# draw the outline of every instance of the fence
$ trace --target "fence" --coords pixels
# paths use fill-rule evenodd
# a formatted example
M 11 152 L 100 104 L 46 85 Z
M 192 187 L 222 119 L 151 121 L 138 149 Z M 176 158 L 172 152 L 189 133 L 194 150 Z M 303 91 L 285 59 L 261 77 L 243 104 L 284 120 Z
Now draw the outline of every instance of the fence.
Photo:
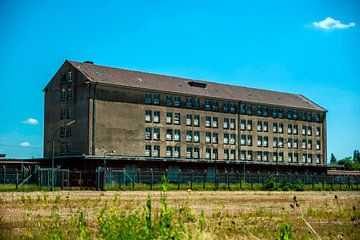
M 54 186 L 62 188 L 69 187 L 90 187 L 98 189 L 137 189 L 146 190 L 157 189 L 163 182 L 165 177 L 168 183 L 175 189 L 211 189 L 215 190 L 220 189 L 268 189 L 272 184 L 283 189 L 289 188 L 292 189 L 305 184 L 307 190 L 322 188 L 341 190 L 359 190 L 360 179 L 360 175 L 332 175 L 308 173 L 296 173 L 290 172 L 286 173 L 262 172 L 220 171 L 213 169 L 209 169 L 206 171 L 187 169 L 153 169 L 149 168 L 145 169 L 129 168 L 115 169 L 98 167 L 95 171 L 85 170 L 54 169 Z M 39 188 L 50 188 L 52 179 L 52 168 L 28 167 L 22 166 L 18 169 L 4 166 L 0 166 L 0 191 L 2 186 L 10 186 L 13 188 L 2 188 L 10 190 L 28 186 L 35 186 Z
M 147 169 L 110 169 L 98 168 L 96 171 L 96 188 L 101 189 L 107 188 L 110 189 L 120 188 L 118 189 L 137 189 L 147 187 L 152 190 L 155 186 L 163 183 L 165 177 L 167 182 L 179 189 L 187 188 L 192 189 L 195 185 L 197 188 L 208 189 L 210 187 L 215 190 L 220 188 L 231 189 L 237 188 L 242 189 L 246 187 L 252 189 L 264 189 L 272 187 L 268 185 L 274 184 L 282 187 L 279 189 L 284 189 L 304 185 L 309 189 L 315 189 L 316 185 L 323 188 L 327 187 L 331 189 L 344 190 L 359 190 L 360 176 L 344 175 L 331 175 L 308 173 L 302 174 L 287 172 L 289 173 L 259 172 L 226 171 L 209 170 L 211 171 L 187 170 L 183 170 L 179 169 L 175 170 Z

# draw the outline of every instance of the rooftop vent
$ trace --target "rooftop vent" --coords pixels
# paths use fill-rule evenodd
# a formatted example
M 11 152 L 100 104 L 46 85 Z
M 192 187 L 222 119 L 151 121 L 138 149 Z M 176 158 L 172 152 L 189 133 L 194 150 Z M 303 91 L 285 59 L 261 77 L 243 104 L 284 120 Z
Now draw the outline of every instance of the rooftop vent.
M 91 61 L 84 61 L 84 63 L 93 64 L 95 62 Z
M 206 83 L 191 81 L 187 83 L 192 87 L 206 88 L 207 84 L 206 86 Z

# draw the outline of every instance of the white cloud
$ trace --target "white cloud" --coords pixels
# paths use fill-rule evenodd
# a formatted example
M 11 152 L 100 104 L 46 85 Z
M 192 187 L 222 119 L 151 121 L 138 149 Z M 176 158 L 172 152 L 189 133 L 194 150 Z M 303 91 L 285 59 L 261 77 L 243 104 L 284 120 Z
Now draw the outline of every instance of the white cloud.
M 32 145 L 28 142 L 21 142 L 19 145 L 19 146 L 24 147 L 29 147 Z
M 29 118 L 26 120 L 22 121 L 22 123 L 31 125 L 35 125 L 39 124 L 38 120 L 34 118 Z
M 338 29 L 345 29 L 356 26 L 354 22 L 347 23 L 349 24 L 344 24 L 342 23 L 338 20 L 334 19 L 331 17 L 327 17 L 327 18 L 321 21 L 317 22 L 313 22 L 313 26 L 319 28 L 327 30 Z

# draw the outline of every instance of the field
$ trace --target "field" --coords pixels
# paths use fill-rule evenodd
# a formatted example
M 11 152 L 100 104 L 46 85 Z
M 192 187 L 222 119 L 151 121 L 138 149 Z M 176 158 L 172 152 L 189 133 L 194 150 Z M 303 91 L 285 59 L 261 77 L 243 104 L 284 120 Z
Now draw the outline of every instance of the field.
M 286 239 L 290 235 L 292 239 L 360 239 L 360 192 L 334 192 L 308 191 L 304 192 L 248 191 L 184 191 L 108 191 L 104 192 L 88 191 L 28 192 L 12 192 L 0 193 L 0 239 L 163 239 Z

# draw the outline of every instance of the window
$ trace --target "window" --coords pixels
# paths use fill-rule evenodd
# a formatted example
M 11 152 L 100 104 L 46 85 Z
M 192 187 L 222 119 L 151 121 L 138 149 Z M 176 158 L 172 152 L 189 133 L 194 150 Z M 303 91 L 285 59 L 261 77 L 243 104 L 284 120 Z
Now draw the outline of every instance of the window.
M 171 158 L 172 156 L 173 158 L 173 147 L 171 146 L 167 146 L 166 149 L 166 156 Z
M 185 103 L 186 108 L 192 108 L 193 104 L 192 102 L 192 98 L 186 98 L 186 105 Z
M 262 123 L 263 122 L 259 121 L 257 123 L 257 131 L 260 132 L 262 131 Z
M 147 122 L 151 122 L 152 120 L 152 111 L 150 110 L 146 110 L 145 113 L 145 121 Z
M 263 146 L 262 145 L 262 136 L 258 136 L 257 145 L 259 147 Z
M 154 111 L 154 121 L 153 119 L 154 123 L 159 123 L 160 121 L 160 111 Z
M 294 139 L 294 141 L 293 145 L 294 149 L 297 149 L 298 147 L 298 139 Z
M 263 139 L 263 147 L 268 147 L 268 138 L 266 135 Z
M 160 105 L 160 94 L 154 94 L 153 97 L 153 104 L 156 105 Z
M 293 162 L 293 157 L 292 153 L 288 153 L 288 162 Z
M 62 74 L 61 76 L 61 80 L 62 84 L 64 84 L 66 80 L 66 74 Z
M 316 163 L 319 164 L 321 163 L 321 157 L 318 153 L 316 156 Z
M 68 88 L 67 93 L 67 100 L 71 100 L 72 98 L 72 89 L 70 88 Z
M 278 156 L 277 152 L 273 152 L 273 161 L 276 162 L 278 161 Z
M 315 120 L 316 122 L 320 122 L 320 115 L 321 114 L 317 113 L 315 115 Z
M 303 163 L 307 163 L 307 155 L 306 154 L 302 154 L 302 161 Z
M 293 119 L 296 120 L 298 119 L 298 115 L 296 111 L 294 111 L 293 114 Z
M 224 129 L 228 129 L 229 127 L 229 118 L 224 118 L 223 127 Z
M 217 128 L 218 126 L 218 117 L 213 117 L 213 120 L 212 124 L 213 128 Z
M 198 98 L 194 98 L 193 100 L 193 104 L 194 108 L 199 108 L 200 106 L 200 100 Z
M 174 141 L 180 141 L 180 130 L 178 129 L 176 129 L 174 135 Z
M 241 120 L 240 128 L 241 130 L 245 130 L 246 121 L 245 120 Z
M 249 120 L 247 122 L 247 130 L 250 131 L 252 130 L 252 122 L 253 121 Z
M 263 116 L 266 117 L 268 116 L 268 109 L 269 108 L 265 107 L 263 109 Z
M 251 105 L 247 105 L 246 108 L 246 114 L 248 115 L 252 115 L 252 106 Z
M 152 102 L 152 98 L 151 94 L 147 93 L 145 95 L 145 103 L 147 104 L 151 104 Z
M 68 71 L 66 76 L 67 78 L 67 82 L 70 83 L 72 82 L 73 78 L 72 72 L 70 70 L 69 73 Z
M 257 114 L 258 116 L 262 116 L 262 108 L 263 107 L 259 106 L 257 108 Z
M 240 154 L 240 160 L 244 160 L 243 161 L 245 160 L 246 151 L 241 151 Z
M 71 126 L 67 126 L 66 132 L 66 136 L 68 136 L 68 137 L 72 135 L 72 130 Z
M 292 118 L 292 113 L 289 109 L 287 113 L 287 118 L 290 119 Z
M 211 133 L 210 132 L 206 132 L 205 142 L 208 143 L 212 142 L 211 141 Z
M 166 106 L 169 107 L 173 106 L 173 97 L 171 96 L 166 96 Z
M 320 127 L 316 127 L 316 136 L 320 136 Z
M 290 124 L 288 124 L 288 128 L 287 132 L 288 134 L 292 134 L 292 125 Z
M 279 147 L 282 148 L 283 148 L 283 142 L 284 142 L 283 138 L 279 138 Z
M 211 149 L 210 148 L 206 148 L 206 151 L 205 158 L 209 160 L 210 158 L 211 160 Z
M 246 135 L 241 135 L 241 139 L 240 142 L 242 146 L 245 146 L 246 144 Z
M 305 112 L 301 112 L 301 118 L 304 122 L 306 119 L 306 113 Z
M 211 109 L 211 105 L 210 100 L 205 100 L 205 110 L 210 110 Z
M 210 116 L 206 116 L 205 123 L 205 127 L 211 127 L 211 117 Z
M 224 137 L 223 142 L 225 144 L 229 144 L 229 134 L 228 133 L 224 133 Z
M 298 153 L 294 153 L 293 156 L 293 162 L 297 163 L 298 161 Z
M 215 133 L 213 133 L 213 137 L 212 141 L 214 144 L 218 144 L 218 133 L 213 132 Z
M 224 149 L 224 160 L 229 160 L 229 149 Z
M 194 126 L 199 127 L 200 125 L 200 116 L 198 115 L 194 115 Z
M 263 125 L 263 130 L 264 132 L 268 132 L 268 122 L 264 122 Z
M 66 151 L 66 145 L 63 141 L 60 146 L 60 155 L 65 155 Z
M 192 124 L 192 115 L 189 115 L 188 113 L 186 120 L 186 124 L 187 126 L 191 126 Z
M 230 160 L 235 160 L 236 158 L 236 150 L 231 150 L 230 153 Z
M 230 129 L 234 130 L 236 127 L 235 128 L 236 124 L 236 119 L 235 118 L 231 118 L 230 121 Z
M 279 133 L 283 133 L 283 123 L 279 123 L 278 133 L 279 131 Z
M 174 124 L 179 125 L 180 125 L 180 113 L 175 113 L 174 122 Z
M 166 121 L 167 124 L 172 124 L 173 114 L 172 112 L 167 112 Z
M 194 149 L 194 158 L 196 159 L 200 158 L 200 149 L 196 147 Z
M 187 131 L 186 140 L 187 142 L 191 142 L 192 140 L 192 131 Z
M 66 90 L 65 89 L 61 89 L 60 94 L 60 100 L 63 101 L 66 99 Z
M 173 136 L 173 132 L 172 129 L 167 129 L 166 138 L 167 141 L 172 141 Z
M 306 135 L 306 126 L 302 126 L 302 135 Z
M 160 140 L 160 128 L 154 128 L 153 133 L 153 139 L 156 140 Z
M 236 107 L 234 103 L 230 103 L 229 105 L 230 113 L 235 113 L 236 111 Z
M 280 109 L 278 111 L 278 116 L 281 120 L 283 117 L 283 111 L 284 110 Z
M 66 115 L 66 110 L 63 108 L 61 108 L 60 111 L 60 119 L 64 119 Z
M 252 153 L 253 152 L 249 150 L 248 152 L 247 150 L 247 160 L 250 161 L 253 159 Z
M 186 158 L 192 158 L 192 148 L 191 147 L 187 147 Z
M 181 105 L 181 101 L 179 96 L 175 96 L 174 99 L 174 106 L 176 107 L 180 107 Z
M 155 157 L 159 157 L 160 155 L 160 146 L 159 145 L 155 145 L 154 147 L 153 156 Z
M 277 147 L 278 145 L 278 141 L 277 137 L 274 137 L 273 140 L 273 147 Z
M 229 112 L 229 104 L 226 102 L 224 102 L 223 105 L 223 112 L 225 113 Z
M 195 131 L 194 134 L 194 142 L 198 143 L 199 141 L 200 143 L 200 132 L 199 131 Z
M 242 114 L 246 114 L 246 106 L 243 104 L 241 104 L 240 107 L 240 113 Z
M 181 150 L 180 147 L 176 146 L 174 152 L 174 157 L 176 158 L 180 158 L 181 155 L 180 154 Z
M 307 114 L 307 121 L 312 121 L 312 117 L 313 119 L 312 115 L 312 114 L 313 113 L 309 112 Z
M 293 134 L 296 135 L 298 134 L 298 125 L 294 125 L 293 128 Z
M 302 149 L 306 149 L 306 140 L 304 140 L 306 139 L 302 140 Z
M 252 137 L 253 136 L 249 135 L 247 137 L 247 144 L 248 146 L 252 146 Z
M 65 127 L 61 127 L 60 130 L 60 137 L 64 137 L 65 135 Z
M 213 149 L 213 158 L 214 160 L 218 160 L 218 149 Z
M 284 156 L 283 152 L 280 152 L 278 156 L 278 158 L 279 162 L 283 162 Z
M 230 144 L 235 145 L 236 143 L 236 134 L 231 134 L 230 143 Z
M 308 126 L 307 133 L 308 136 L 311 136 L 312 134 L 312 127 L 310 126 Z
M 263 155 L 263 161 L 268 161 L 268 152 L 264 152 Z
M 150 140 L 151 138 L 152 133 L 152 129 L 150 128 L 146 128 L 145 131 L 145 138 L 146 140 Z
M 318 139 L 316 142 L 316 150 L 320 150 L 320 141 Z
M 292 147 L 292 139 L 288 139 L 288 140 L 287 144 L 289 149 L 293 148 Z
M 212 104 L 212 111 L 219 111 L 219 103 L 217 101 L 213 101 Z
M 145 148 L 145 156 L 147 157 L 151 157 L 151 145 L 146 145 Z
M 277 118 L 277 109 L 273 109 L 272 113 L 272 117 L 275 118 Z
M 67 110 L 67 118 L 72 118 L 72 111 L 71 107 L 68 107 Z
M 258 151 L 257 154 L 257 161 L 262 161 L 262 152 Z
M 273 123 L 273 133 L 276 133 L 277 131 L 277 123 Z
M 312 140 L 308 140 L 307 148 L 310 149 L 312 149 Z

